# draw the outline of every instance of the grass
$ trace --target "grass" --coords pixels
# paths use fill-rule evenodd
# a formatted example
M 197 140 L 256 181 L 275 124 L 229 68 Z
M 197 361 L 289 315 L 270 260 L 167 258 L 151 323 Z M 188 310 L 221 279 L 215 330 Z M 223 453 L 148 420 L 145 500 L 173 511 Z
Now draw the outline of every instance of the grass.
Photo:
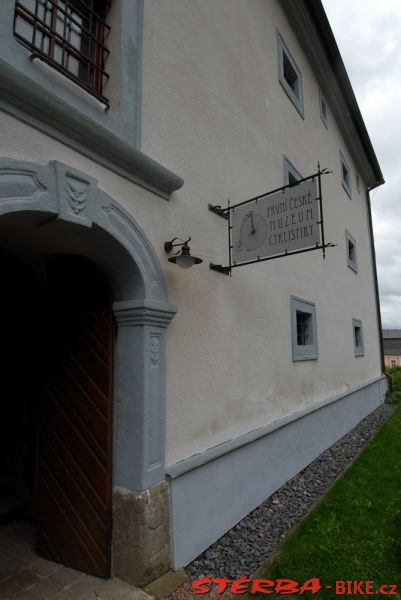
M 320 579 L 323 586 L 333 585 L 332 589 L 323 588 L 315 596 L 306 591 L 302 597 L 325 599 L 341 597 L 335 594 L 334 581 L 339 580 L 373 580 L 377 586 L 381 584 L 398 584 L 396 595 L 386 596 L 381 594 L 376 597 L 401 598 L 401 408 L 398 408 L 367 446 L 350 468 L 330 489 L 327 494 L 292 533 L 263 576 L 268 579 L 286 578 L 303 582 L 314 577 Z

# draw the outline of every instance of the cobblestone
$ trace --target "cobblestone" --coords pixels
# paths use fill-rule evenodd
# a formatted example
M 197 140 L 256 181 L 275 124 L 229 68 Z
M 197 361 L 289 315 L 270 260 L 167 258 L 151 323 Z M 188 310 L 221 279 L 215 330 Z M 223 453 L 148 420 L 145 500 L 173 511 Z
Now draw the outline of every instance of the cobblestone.
M 17 522 L 0 527 L 0 600 L 152 600 L 151 596 L 147 595 L 144 591 L 129 585 L 116 578 L 106 580 L 94 577 L 38 557 L 35 548 L 35 528 L 32 524 L 24 522 Z

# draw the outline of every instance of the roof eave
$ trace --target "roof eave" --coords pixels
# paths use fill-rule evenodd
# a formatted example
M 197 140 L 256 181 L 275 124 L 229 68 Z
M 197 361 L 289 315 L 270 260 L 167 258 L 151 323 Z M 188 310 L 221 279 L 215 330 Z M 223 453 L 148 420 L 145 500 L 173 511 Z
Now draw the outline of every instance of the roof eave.
M 383 175 L 364 122 L 332 30 L 323 7 L 321 0 L 279 0 L 286 15 L 305 52 L 318 80 L 323 93 L 332 110 L 338 125 L 357 168 L 369 189 L 384 183 Z

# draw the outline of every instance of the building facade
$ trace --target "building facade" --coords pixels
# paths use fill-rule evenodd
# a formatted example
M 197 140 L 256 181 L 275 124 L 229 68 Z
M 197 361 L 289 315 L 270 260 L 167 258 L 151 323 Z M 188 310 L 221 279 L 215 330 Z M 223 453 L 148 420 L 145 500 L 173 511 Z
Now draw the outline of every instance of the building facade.
M 40 554 L 92 574 L 120 577 L 139 586 L 190 561 L 381 403 L 386 389 L 380 358 L 380 326 L 369 191 L 384 181 L 321 2 L 301 0 L 193 0 L 117 0 L 89 3 L 78 0 L 4 0 L 1 4 L 0 111 L 0 233 L 5 294 L 2 309 L 5 435 L 2 451 L 2 491 L 35 503 Z M 228 265 L 227 221 L 207 208 L 239 203 L 317 173 L 318 163 L 332 172 L 322 177 L 322 201 L 327 247 L 325 260 L 318 250 L 233 269 L 231 278 L 209 268 L 209 263 Z M 164 242 L 191 239 L 191 252 L 204 262 L 184 271 L 168 260 Z
M 384 358 L 385 366 L 389 368 L 397 367 L 401 367 L 401 330 L 397 330 L 383 329 L 383 346 Z

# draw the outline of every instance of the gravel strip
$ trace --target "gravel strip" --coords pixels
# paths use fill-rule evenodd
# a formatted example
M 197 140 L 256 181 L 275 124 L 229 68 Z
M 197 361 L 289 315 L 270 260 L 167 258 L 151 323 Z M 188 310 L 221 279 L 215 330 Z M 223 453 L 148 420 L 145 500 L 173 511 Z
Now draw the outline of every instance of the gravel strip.
M 232 529 L 200 555 L 184 569 L 190 581 L 207 575 L 213 577 L 237 578 L 242 575 L 251 576 L 261 564 L 281 542 L 289 532 L 324 493 L 331 484 L 343 471 L 359 451 L 393 412 L 395 407 L 389 404 L 383 404 L 321 455 L 292 479 L 285 484 L 262 504 L 243 519 Z M 184 589 L 180 589 L 169 597 L 173 600 L 192 596 L 187 584 Z

